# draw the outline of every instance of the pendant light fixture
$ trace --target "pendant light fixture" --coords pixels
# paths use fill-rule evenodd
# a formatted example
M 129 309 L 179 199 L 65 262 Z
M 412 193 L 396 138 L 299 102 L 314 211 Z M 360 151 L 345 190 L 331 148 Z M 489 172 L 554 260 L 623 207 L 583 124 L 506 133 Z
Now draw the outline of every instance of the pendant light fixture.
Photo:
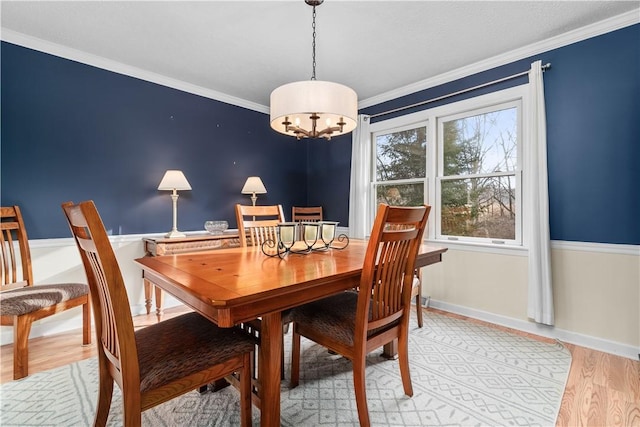
M 278 87 L 271 93 L 270 106 L 270 123 L 272 128 L 278 132 L 295 137 L 299 140 L 303 138 L 325 138 L 329 140 L 334 136 L 345 134 L 355 129 L 357 116 L 357 95 L 353 89 L 337 83 L 316 80 L 316 6 L 322 5 L 323 0 L 305 0 L 305 3 L 313 7 L 312 36 L 312 75 L 311 80 L 294 82 Z

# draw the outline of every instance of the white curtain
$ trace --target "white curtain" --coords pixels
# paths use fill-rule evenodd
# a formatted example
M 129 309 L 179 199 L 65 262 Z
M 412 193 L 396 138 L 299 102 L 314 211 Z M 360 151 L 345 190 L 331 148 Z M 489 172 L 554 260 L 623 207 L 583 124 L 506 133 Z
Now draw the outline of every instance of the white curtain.
M 349 210 L 349 231 L 350 237 L 363 239 L 368 235 L 367 222 L 368 197 L 369 193 L 371 160 L 371 139 L 369 125 L 369 116 L 359 114 L 357 126 L 352 135 L 352 147 Z
M 527 159 L 525 183 L 525 208 L 529 216 L 527 237 L 529 249 L 528 280 L 528 317 L 539 323 L 550 325 L 554 325 L 554 313 L 550 250 L 549 214 L 548 197 L 546 122 L 542 65 L 540 60 L 532 63 L 529 73 L 529 105 L 527 119 L 530 138 L 525 146 L 525 155 Z

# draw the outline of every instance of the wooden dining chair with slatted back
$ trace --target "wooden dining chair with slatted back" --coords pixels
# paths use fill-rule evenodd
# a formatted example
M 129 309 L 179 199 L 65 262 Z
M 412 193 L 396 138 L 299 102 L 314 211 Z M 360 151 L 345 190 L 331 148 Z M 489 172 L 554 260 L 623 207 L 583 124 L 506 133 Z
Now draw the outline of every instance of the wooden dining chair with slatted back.
M 82 306 L 83 320 L 83 345 L 91 345 L 91 321 L 89 287 L 81 283 L 69 283 L 34 285 L 31 257 L 26 230 L 19 206 L 0 207 L 1 226 L 0 257 L 2 279 L 0 297 L 1 326 L 13 326 L 13 376 L 14 380 L 28 376 L 28 340 L 33 322 L 78 306 Z
M 199 314 L 192 312 L 169 319 L 135 331 L 126 290 L 117 260 L 102 221 L 92 200 L 76 204 L 67 201 L 62 206 L 81 257 L 90 288 L 98 343 L 99 382 L 98 401 L 94 422 L 95 426 L 105 426 L 111 404 L 114 381 L 122 391 L 124 423 L 127 427 L 141 425 L 141 412 L 235 372 L 240 372 L 240 419 L 238 423 L 244 426 L 251 426 L 250 362 L 255 343 L 253 338 L 236 328 L 220 328 Z
M 414 207 L 393 207 L 381 204 L 378 209 L 366 252 L 358 291 L 348 291 L 292 309 L 293 331 L 291 378 L 291 387 L 298 386 L 300 374 L 300 343 L 303 336 L 343 356 L 352 362 L 356 400 L 360 426 L 370 426 L 365 384 L 365 360 L 368 353 L 394 340 L 398 339 L 398 353 L 401 376 L 405 394 L 412 397 L 413 392 L 409 369 L 408 342 L 410 308 L 415 262 L 430 210 L 430 206 Z M 399 228 L 387 227 L 387 224 L 404 226 Z
M 308 207 L 292 206 L 292 222 L 317 222 L 323 220 L 323 208 L 320 206 Z M 298 231 L 298 238 L 302 239 L 303 234 L 303 230 L 301 227 Z
M 292 206 L 292 221 L 296 222 L 299 221 L 323 221 L 323 209 L 321 206 L 311 207 L 306 207 Z
M 261 245 L 268 240 L 277 241 L 277 224 L 285 221 L 283 210 L 281 205 L 254 206 L 236 204 L 236 213 L 237 225 L 239 232 L 240 246 L 244 247 L 249 246 L 257 246 Z
M 252 246 L 259 246 L 269 240 L 277 243 L 277 224 L 285 221 L 283 209 L 281 205 L 276 205 L 254 206 L 236 204 L 236 215 L 241 247 Z M 260 319 L 256 319 L 243 325 L 245 329 L 259 337 L 261 327 L 260 324 Z M 290 311 L 286 311 L 282 313 L 283 328 L 283 334 L 287 333 L 290 321 Z M 254 363 L 254 384 L 258 384 L 256 365 Z M 281 377 L 284 378 L 284 369 L 282 369 Z M 284 366 L 284 354 L 282 357 L 282 363 Z

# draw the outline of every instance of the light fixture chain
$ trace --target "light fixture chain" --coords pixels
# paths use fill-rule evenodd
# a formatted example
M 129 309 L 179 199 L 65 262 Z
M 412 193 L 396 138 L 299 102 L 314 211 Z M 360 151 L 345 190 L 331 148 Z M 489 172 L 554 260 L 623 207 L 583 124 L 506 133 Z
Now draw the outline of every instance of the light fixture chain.
M 312 25 L 312 75 L 311 80 L 316 80 L 316 7 L 314 4 L 313 9 L 312 18 L 313 16 Z

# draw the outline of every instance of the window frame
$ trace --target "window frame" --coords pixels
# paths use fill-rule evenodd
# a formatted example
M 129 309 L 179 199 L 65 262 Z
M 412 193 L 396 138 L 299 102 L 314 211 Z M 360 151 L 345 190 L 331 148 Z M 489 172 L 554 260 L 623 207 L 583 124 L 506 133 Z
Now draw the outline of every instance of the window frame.
M 399 184 L 397 185 L 410 184 L 423 184 L 423 200 L 427 204 L 428 196 L 428 167 L 427 163 L 428 157 L 426 149 L 429 145 L 428 138 L 428 129 L 427 122 L 408 123 L 389 129 L 384 129 L 379 131 L 371 132 L 372 149 L 371 164 L 370 194 L 369 201 L 370 201 L 369 212 L 374 215 L 377 210 L 377 186 Z M 424 126 L 426 143 L 425 152 L 425 176 L 418 178 L 407 178 L 382 181 L 377 179 L 377 142 L 376 140 L 378 136 L 420 128 Z M 371 228 L 374 219 L 369 214 L 370 220 L 369 228 Z
M 528 141 L 526 117 L 528 83 L 462 100 L 370 124 L 371 157 L 370 162 L 370 183 L 368 187 L 369 213 L 367 217 L 367 229 L 371 228 L 376 210 L 376 185 L 405 181 L 416 182 L 417 179 L 377 182 L 376 166 L 377 136 L 426 125 L 426 160 L 424 186 L 424 197 L 425 203 L 433 206 L 425 235 L 425 239 L 442 244 L 459 244 L 467 246 L 484 246 L 502 248 L 522 249 L 526 242 L 524 238 L 527 228 L 525 210 L 524 182 L 526 177 L 524 148 Z M 510 172 L 490 174 L 494 176 L 503 175 L 515 175 L 516 183 L 516 222 L 515 239 L 478 238 L 474 237 L 441 235 L 441 186 L 443 170 L 442 130 L 444 121 L 481 114 L 506 108 L 517 107 L 517 168 Z

